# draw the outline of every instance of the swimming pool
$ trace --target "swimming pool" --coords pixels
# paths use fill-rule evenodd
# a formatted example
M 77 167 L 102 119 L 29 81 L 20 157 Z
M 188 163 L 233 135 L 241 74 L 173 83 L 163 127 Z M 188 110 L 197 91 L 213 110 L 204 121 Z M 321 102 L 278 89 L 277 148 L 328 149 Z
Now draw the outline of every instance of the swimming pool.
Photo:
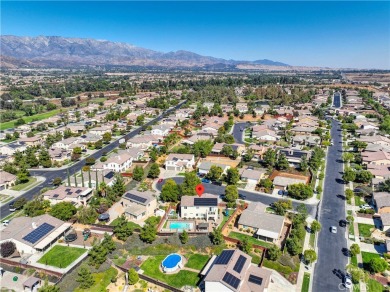
M 162 268 L 164 272 L 173 272 L 177 270 L 182 264 L 182 257 L 178 254 L 169 254 L 162 262 Z
M 183 222 L 177 222 L 171 221 L 169 227 L 171 228 L 169 229 L 184 230 L 192 230 L 193 228 L 193 223 Z

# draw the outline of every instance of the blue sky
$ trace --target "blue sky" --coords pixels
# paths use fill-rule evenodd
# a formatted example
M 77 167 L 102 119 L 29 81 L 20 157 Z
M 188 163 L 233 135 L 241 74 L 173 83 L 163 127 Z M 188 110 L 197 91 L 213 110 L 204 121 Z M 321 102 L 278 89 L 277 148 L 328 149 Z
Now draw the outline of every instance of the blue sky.
M 45 1 L 41 2 L 1 1 L 1 34 L 5 35 L 9 34 L 22 36 L 55 35 L 59 36 L 103 39 L 130 43 L 142 47 L 165 52 L 179 50 L 189 50 L 200 54 L 228 59 L 245 60 L 270 59 L 293 65 L 390 69 L 390 2 L 337 2 L 333 1 L 323 2 L 187 2 L 69 2 Z

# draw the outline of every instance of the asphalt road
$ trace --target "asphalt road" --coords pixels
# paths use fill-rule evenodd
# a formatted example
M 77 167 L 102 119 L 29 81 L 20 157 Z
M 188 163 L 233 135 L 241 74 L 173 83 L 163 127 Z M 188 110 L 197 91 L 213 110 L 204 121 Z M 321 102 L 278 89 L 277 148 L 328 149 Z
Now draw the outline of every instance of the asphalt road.
M 282 196 L 279 198 L 272 197 L 268 195 L 257 192 L 252 192 L 241 190 L 238 192 L 246 196 L 246 201 L 260 202 L 266 205 L 269 205 L 274 202 L 282 198 Z M 214 185 L 209 183 L 202 183 L 205 188 L 205 193 L 209 193 L 218 196 L 225 194 L 225 187 L 223 186 Z M 306 204 L 308 211 L 311 216 L 315 217 L 317 208 L 317 204 Z M 181 184 L 185 177 L 175 177 L 171 179 L 174 179 L 177 184 Z M 162 186 L 164 185 L 165 181 L 157 184 L 157 189 L 161 191 Z M 293 203 L 294 208 L 302 203 L 294 202 Z
M 251 124 L 246 122 L 242 122 L 234 124 L 233 128 L 233 132 L 232 134 L 234 138 L 236 143 L 245 144 L 245 140 L 244 142 L 243 137 L 244 131 L 245 129 L 251 126 Z M 241 129 L 242 128 L 244 129 L 242 132 Z
M 334 93 L 333 106 L 337 108 L 340 108 L 341 106 L 341 94 L 339 92 L 335 92 L 337 93 Z
M 65 169 L 52 170 L 42 169 L 35 170 L 31 170 L 30 173 L 33 176 L 43 176 L 46 180 L 39 185 L 29 190 L 22 195 L 17 198 L 24 198 L 29 201 L 33 199 L 33 197 L 39 194 L 41 189 L 47 187 L 53 187 L 50 183 L 54 178 L 59 177 L 64 181 L 67 177 L 67 170 Z M 131 138 L 139 134 L 142 128 L 138 128 L 128 133 L 124 136 L 118 139 L 111 143 L 89 156 L 98 159 L 102 156 L 103 152 L 109 152 L 118 147 L 119 145 L 119 140 L 124 138 L 127 139 Z M 156 122 L 161 120 L 165 115 L 179 108 L 186 101 L 179 103 L 179 104 L 173 108 L 168 110 L 160 115 L 154 119 L 144 124 L 144 128 Z M 72 175 L 80 170 L 85 164 L 85 158 L 78 162 L 68 168 L 69 170 L 69 174 Z M 0 218 L 2 219 L 10 214 L 8 204 L 16 200 L 12 200 L 0 208 Z
M 331 135 L 333 139 L 334 145 L 329 147 L 324 190 L 322 201 L 319 212 L 319 220 L 322 226 L 318 236 L 318 259 L 315 267 L 313 281 L 313 292 L 332 291 L 340 291 L 339 286 L 342 282 L 342 280 L 332 273 L 334 269 L 344 271 L 349 259 L 342 253 L 342 249 L 347 247 L 346 231 L 345 228 L 340 227 L 338 221 L 346 218 L 345 205 L 344 192 L 344 184 L 342 178 L 343 165 L 341 160 L 342 154 L 342 141 L 340 127 L 337 122 L 333 120 L 332 125 Z M 330 226 L 336 226 L 338 233 L 334 234 L 330 232 Z

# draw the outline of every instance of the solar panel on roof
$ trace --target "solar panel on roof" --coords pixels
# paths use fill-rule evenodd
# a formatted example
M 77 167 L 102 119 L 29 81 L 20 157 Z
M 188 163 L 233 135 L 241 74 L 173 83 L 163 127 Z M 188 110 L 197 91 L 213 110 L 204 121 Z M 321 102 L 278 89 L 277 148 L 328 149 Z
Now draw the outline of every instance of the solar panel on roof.
M 233 275 L 228 272 L 226 272 L 222 280 L 229 285 L 234 288 L 237 289 L 240 283 L 240 279 L 239 279 Z
M 254 275 L 250 274 L 248 280 L 249 282 L 259 285 L 263 284 L 262 283 L 262 278 Z
M 59 197 L 59 194 L 55 194 L 54 193 L 53 198 L 55 198 Z
M 111 179 L 115 174 L 115 173 L 111 171 L 112 172 L 107 173 L 104 177 L 108 179 Z
M 246 262 L 247 258 L 242 255 L 240 255 L 233 269 L 235 271 L 238 273 L 240 273 L 242 271 L 243 267 Z
M 215 264 L 217 264 L 226 265 L 228 263 L 232 256 L 234 252 L 234 250 L 224 250 L 217 258 L 215 262 Z
M 68 192 L 72 189 L 68 188 L 64 190 L 66 191 L 64 192 Z
M 142 198 L 142 197 L 129 193 L 126 193 L 125 196 L 126 197 L 132 200 L 134 200 L 141 203 L 145 203 L 147 200 L 146 198 Z
M 73 192 L 68 192 L 67 195 L 71 195 L 72 193 Z
M 76 193 L 78 194 L 82 192 L 82 190 L 77 190 Z
M 218 199 L 216 198 L 194 198 L 194 206 L 217 206 L 218 204 Z
M 31 232 L 24 237 L 22 238 L 25 240 L 33 244 L 40 240 L 43 236 L 47 235 L 50 231 L 54 229 L 54 226 L 47 223 L 44 223 Z

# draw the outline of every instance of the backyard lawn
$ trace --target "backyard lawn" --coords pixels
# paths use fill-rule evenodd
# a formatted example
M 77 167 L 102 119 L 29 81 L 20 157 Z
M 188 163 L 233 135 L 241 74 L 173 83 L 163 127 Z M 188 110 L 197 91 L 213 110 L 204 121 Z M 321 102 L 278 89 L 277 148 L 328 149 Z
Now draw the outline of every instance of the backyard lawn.
M 23 190 L 36 183 L 37 179 L 34 177 L 29 177 L 29 178 L 28 182 L 20 184 L 17 185 L 11 188 L 12 190 L 19 191 Z
M 301 291 L 304 292 L 308 292 L 309 290 L 310 278 L 310 274 L 308 273 L 304 273 L 304 277 L 302 286 Z
M 375 227 L 374 225 L 359 223 L 358 224 L 359 235 L 363 237 L 370 237 L 372 232 Z
M 24 119 L 26 123 L 29 123 L 33 121 L 37 121 L 45 119 L 55 115 L 59 113 L 61 109 L 57 109 L 55 110 L 44 113 L 34 115 L 30 116 L 23 116 L 22 118 Z M 15 124 L 16 120 L 11 120 L 13 121 L 5 122 L 0 124 L 0 130 L 4 130 L 9 128 L 13 128 L 15 127 L 14 122 Z
M 167 284 L 177 288 L 180 288 L 186 285 L 189 285 L 195 287 L 200 279 L 197 273 L 191 272 L 192 271 L 180 270 L 178 273 L 169 275 L 164 273 L 160 271 L 160 266 L 162 262 L 166 256 L 157 256 L 153 257 L 149 257 L 141 266 L 142 271 L 143 270 L 145 275 L 161 281 L 167 283 Z
M 188 261 L 185 266 L 186 267 L 198 270 L 201 270 L 205 266 L 209 259 L 209 255 L 193 254 L 189 256 Z
M 230 217 L 234 212 L 234 210 L 228 210 L 228 217 L 227 215 L 226 217 L 224 212 L 226 211 L 223 211 L 223 219 L 220 225 L 222 227 L 225 223 Z
M 133 229 L 137 228 L 141 228 L 141 226 L 136 223 L 130 221 L 126 224 L 129 226 Z M 120 217 L 118 217 L 109 224 L 111 226 L 116 226 L 118 224 L 119 218 Z
M 255 244 L 261 246 L 266 247 L 268 248 L 272 246 L 272 243 L 264 242 L 266 241 L 259 240 L 250 235 L 248 235 L 232 231 L 232 232 L 229 233 L 229 237 L 240 240 L 241 242 L 244 238 L 248 238 L 249 243 Z
M 364 200 L 359 196 L 356 195 L 354 196 L 355 200 L 355 206 L 360 206 L 366 204 Z
M 44 264 L 52 266 L 61 268 L 65 268 L 75 261 L 77 259 L 83 254 L 87 251 L 86 249 L 56 245 L 45 254 L 44 255 L 44 256 L 39 259 L 38 263 Z
M 106 291 L 106 287 L 111 283 L 111 279 L 117 276 L 118 272 L 115 268 L 111 267 L 109 269 L 101 273 L 96 273 L 92 274 L 93 278 L 94 278 L 95 282 L 93 286 L 87 289 L 82 289 L 78 288 L 73 291 L 77 292 L 89 292 L 102 291 Z
M 376 253 L 365 252 L 361 252 L 362 256 L 362 259 L 363 263 L 368 263 L 371 259 L 375 258 L 379 258 L 381 257 L 380 254 Z

